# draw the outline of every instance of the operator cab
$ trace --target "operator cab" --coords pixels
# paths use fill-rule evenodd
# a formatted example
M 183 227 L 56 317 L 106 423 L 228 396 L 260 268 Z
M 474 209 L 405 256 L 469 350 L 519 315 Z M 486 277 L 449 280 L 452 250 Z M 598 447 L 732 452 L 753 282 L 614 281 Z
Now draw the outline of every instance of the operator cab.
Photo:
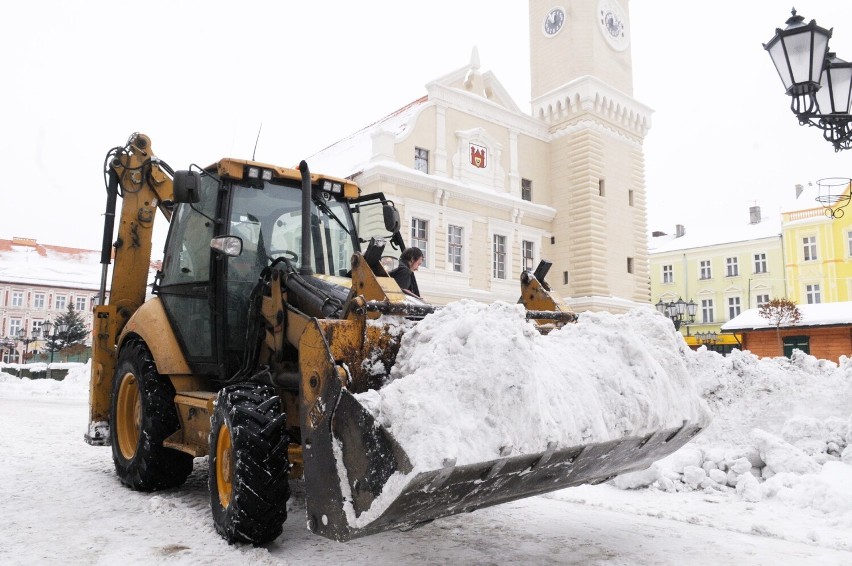
M 307 267 L 314 278 L 347 295 L 350 283 L 348 279 L 352 255 L 373 238 L 386 243 L 384 253 L 391 264 L 404 247 L 399 231 L 398 213 L 381 193 L 357 198 L 357 188 L 350 182 L 344 195 L 344 181 L 313 180 L 308 216 L 310 240 L 310 258 L 302 257 L 302 189 L 298 171 L 253 168 L 260 171 L 257 177 L 250 176 L 248 164 L 241 176 L 223 174 L 221 165 L 203 172 L 178 172 L 175 176 L 175 205 L 165 248 L 162 275 L 154 290 L 160 297 L 193 372 L 217 375 L 222 379 L 229 377 L 240 367 L 245 346 L 252 294 L 264 269 L 273 265 L 297 272 Z

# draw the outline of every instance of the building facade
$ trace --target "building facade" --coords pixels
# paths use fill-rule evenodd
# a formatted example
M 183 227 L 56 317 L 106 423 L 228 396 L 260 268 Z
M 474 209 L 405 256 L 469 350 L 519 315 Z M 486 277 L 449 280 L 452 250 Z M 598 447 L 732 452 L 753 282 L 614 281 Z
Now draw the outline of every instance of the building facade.
M 69 304 L 82 315 L 87 328 L 91 333 L 92 323 L 92 308 L 96 304 L 100 278 L 100 252 L 52 245 L 39 244 L 35 239 L 15 238 L 0 241 L 0 360 L 5 363 L 22 363 L 25 354 L 39 353 L 44 348 L 43 323 L 67 312 Z M 24 330 L 27 341 L 21 340 L 20 331 Z M 90 336 L 87 345 L 91 343 Z
M 467 65 L 428 83 L 423 97 L 308 159 L 313 170 L 355 179 L 365 193 L 384 192 L 400 209 L 407 243 L 423 249 L 426 258 L 417 275 L 425 298 L 438 304 L 461 298 L 517 301 L 520 273 L 546 259 L 553 265 L 545 281 L 576 310 L 623 311 L 650 300 L 646 230 L 643 140 L 650 126 L 651 110 L 632 98 L 632 71 L 627 0 L 572 0 L 557 2 L 531 0 L 529 4 L 532 112 L 522 112 L 492 73 L 483 71 L 475 48 Z
M 850 320 L 833 319 L 829 325 L 822 321 L 783 329 L 781 341 L 761 323 L 754 320 L 757 307 L 771 298 L 787 298 L 801 307 L 830 303 L 845 314 L 852 298 L 852 215 L 842 208 L 850 202 L 849 184 L 831 198 L 819 194 L 818 187 L 797 185 L 794 197 L 782 200 L 780 212 L 763 219 L 758 206 L 751 207 L 749 227 L 719 225 L 714 232 L 688 238 L 681 226 L 673 237 L 655 232 L 651 239 L 651 285 L 653 301 L 669 302 L 681 298 L 696 301 L 696 321 L 681 329 L 689 346 L 696 347 L 705 342 L 710 348 L 725 352 L 734 347 L 752 350 L 761 355 L 787 355 L 794 345 L 815 355 L 836 359 L 841 355 L 852 355 L 848 347 Z M 708 344 L 706 332 L 716 333 Z
M 736 317 L 747 309 L 754 308 L 773 298 L 787 296 L 780 219 L 776 217 L 763 218 L 759 206 L 749 210 L 748 220 L 737 224 L 719 226 L 715 232 L 695 235 L 687 234 L 685 228 L 679 226 L 674 236 L 657 233 L 651 238 L 650 251 L 651 260 L 650 277 L 653 302 L 693 301 L 696 305 L 694 322 L 686 320 L 680 329 L 689 345 L 695 347 L 705 344 L 709 349 L 726 352 L 738 346 L 736 335 L 720 334 L 722 324 Z
M 794 210 L 782 214 L 784 241 L 784 257 L 788 287 L 788 298 L 799 305 L 852 301 L 852 211 L 846 208 L 835 209 L 834 216 L 828 215 L 826 207 L 817 204 L 811 207 Z M 848 204 L 851 189 L 847 186 L 839 200 Z M 810 192 L 815 192 L 812 186 Z

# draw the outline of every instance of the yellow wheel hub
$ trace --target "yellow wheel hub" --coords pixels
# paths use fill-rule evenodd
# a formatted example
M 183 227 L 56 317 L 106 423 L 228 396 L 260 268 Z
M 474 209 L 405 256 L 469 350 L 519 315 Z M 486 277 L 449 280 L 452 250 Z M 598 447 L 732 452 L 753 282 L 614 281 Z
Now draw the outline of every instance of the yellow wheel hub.
M 127 461 L 135 456 L 139 438 L 142 414 L 141 399 L 136 377 L 129 372 L 121 377 L 121 382 L 118 394 L 115 419 L 117 430 L 116 436 L 121 454 Z
M 219 429 L 216 450 L 216 480 L 220 504 L 223 508 L 227 508 L 230 503 L 232 495 L 232 447 L 230 431 L 226 424 L 222 424 Z

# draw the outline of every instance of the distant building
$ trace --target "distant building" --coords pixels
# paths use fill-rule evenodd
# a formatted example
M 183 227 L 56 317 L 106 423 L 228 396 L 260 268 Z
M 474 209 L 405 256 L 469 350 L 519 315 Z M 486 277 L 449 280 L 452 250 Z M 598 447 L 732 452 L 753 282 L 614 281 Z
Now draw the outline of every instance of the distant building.
M 529 1 L 529 24 L 532 112 L 521 111 L 494 74 L 483 71 L 475 49 L 468 64 L 426 84 L 426 95 L 345 139 L 338 141 L 308 160 L 313 169 L 356 180 L 365 193 L 384 192 L 400 208 L 406 242 L 423 249 L 426 259 L 417 274 L 422 292 L 431 302 L 444 303 L 461 298 L 517 301 L 520 274 L 545 258 L 554 264 L 545 281 L 576 310 L 625 311 L 639 303 L 649 303 L 643 140 L 650 127 L 652 110 L 632 98 L 631 33 L 627 0 L 565 0 L 561 2 Z
M 735 336 L 720 333 L 721 325 L 748 309 L 753 308 L 773 298 L 786 296 L 785 278 L 780 219 L 775 214 L 768 218 L 763 216 L 759 206 L 750 207 L 747 216 L 743 213 L 741 222 L 728 224 L 718 223 L 715 230 L 696 234 L 689 233 L 684 226 L 678 226 L 672 236 L 656 231 L 651 239 L 650 252 L 652 302 L 693 301 L 696 305 L 695 321 L 691 323 L 687 320 L 680 329 L 689 345 L 695 347 L 705 344 L 708 348 L 725 353 L 738 346 Z M 698 335 L 716 333 L 715 338 L 702 340 Z
M 795 324 L 785 324 L 776 329 L 768 319 L 760 317 L 758 309 L 751 309 L 724 324 L 721 331 L 738 335 L 742 350 L 750 350 L 754 355 L 770 357 L 785 356 L 790 357 L 794 348 L 816 357 L 838 362 L 841 356 L 852 357 L 852 301 L 830 303 L 798 305 L 802 320 Z
M 744 319 L 753 321 L 758 305 L 772 298 L 788 298 L 802 308 L 812 305 L 830 304 L 846 317 L 850 311 L 842 306 L 852 302 L 852 208 L 839 208 L 851 201 L 848 180 L 841 180 L 833 196 L 818 182 L 807 187 L 796 185 L 794 194 L 779 195 L 780 209 L 766 217 L 758 206 L 750 207 L 748 224 L 743 222 L 736 226 L 717 224 L 713 230 L 693 237 L 680 225 L 672 237 L 659 231 L 652 234 L 650 247 L 652 300 L 667 302 L 681 298 L 697 302 L 696 323 L 685 325 L 681 330 L 690 346 L 697 347 L 708 342 L 705 333 L 714 331 L 717 335 L 706 345 L 723 353 L 734 347 L 754 350 L 761 355 L 788 355 L 796 340 L 801 339 L 801 348 L 821 357 L 828 355 L 834 360 L 840 354 L 852 355 L 847 345 L 852 319 L 838 322 L 835 318 L 829 328 L 820 322 L 783 330 L 784 340 L 780 346 L 776 336 L 760 326 L 743 325 L 740 315 L 747 311 L 752 314 Z M 806 326 L 811 329 L 800 335 L 796 330 Z M 739 330 L 748 331 L 748 336 L 739 336 Z
M 39 243 L 34 239 L 16 237 L 10 240 L 0 239 L 0 360 L 4 363 L 21 363 L 24 354 L 39 353 L 44 349 L 43 323 L 48 320 L 53 321 L 60 315 L 66 313 L 69 305 L 82 315 L 86 327 L 90 334 L 84 344 L 90 347 L 94 307 L 97 303 L 102 270 L 100 251 L 89 250 Z M 149 283 L 159 267 L 159 262 L 152 262 L 149 271 Z M 21 329 L 25 330 L 29 343 L 18 340 Z
M 92 308 L 96 304 L 101 272 L 100 252 L 38 243 L 35 239 L 17 238 L 10 240 L 0 239 L 0 340 L 2 351 L 2 361 L 6 363 L 21 362 L 24 352 L 38 352 L 44 347 L 41 324 L 66 312 L 70 304 L 83 316 L 87 328 L 91 333 L 92 323 Z M 20 341 L 12 344 L 8 341 L 17 338 L 21 329 L 25 330 L 27 337 L 34 340 L 27 345 Z M 90 336 L 87 345 L 91 343 Z

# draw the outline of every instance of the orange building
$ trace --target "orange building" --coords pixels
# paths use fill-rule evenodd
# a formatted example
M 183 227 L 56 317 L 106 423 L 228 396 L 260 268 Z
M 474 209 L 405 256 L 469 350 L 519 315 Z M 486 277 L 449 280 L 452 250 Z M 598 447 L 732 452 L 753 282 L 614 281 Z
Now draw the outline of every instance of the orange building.
M 762 357 L 791 356 L 793 350 L 798 349 L 817 358 L 839 362 L 841 356 L 852 357 L 852 302 L 838 302 L 817 304 L 798 305 L 802 320 L 795 324 L 782 324 L 777 328 L 769 321 L 759 316 L 759 309 L 750 309 L 723 325 L 721 329 L 723 333 L 735 333 L 740 335 L 741 349 Z

